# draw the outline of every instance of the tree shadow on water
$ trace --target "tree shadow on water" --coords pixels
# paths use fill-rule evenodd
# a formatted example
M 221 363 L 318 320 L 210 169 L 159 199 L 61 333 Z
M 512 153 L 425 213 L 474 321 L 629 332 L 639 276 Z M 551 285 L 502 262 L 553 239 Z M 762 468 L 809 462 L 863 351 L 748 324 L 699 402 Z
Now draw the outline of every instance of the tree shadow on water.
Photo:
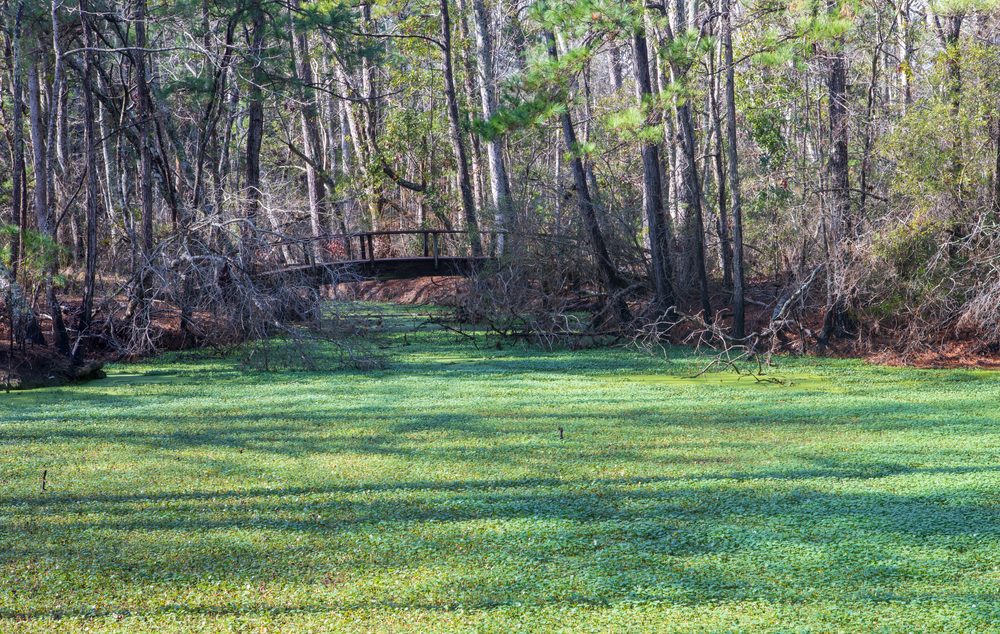
M 101 496 L 60 496 L 0 502 L 6 543 L 0 564 L 33 561 L 42 576 L 54 570 L 82 570 L 95 577 L 116 575 L 124 593 L 153 584 L 196 585 L 208 577 L 234 589 L 262 582 L 315 588 L 313 604 L 296 598 L 295 610 L 339 611 L 356 608 L 481 609 L 519 604 L 571 603 L 601 605 L 633 601 L 703 602 L 761 600 L 792 603 L 809 601 L 815 592 L 835 600 L 858 594 L 873 602 L 882 597 L 913 598 L 906 583 L 946 576 L 965 551 L 1000 547 L 996 505 L 880 492 L 831 492 L 763 472 L 751 481 L 737 473 L 726 479 L 686 478 L 538 478 L 356 485 Z M 245 603 L 210 606 L 167 605 L 153 610 L 263 615 L 274 609 L 250 596 Z M 27 593 L 30 580 L 13 577 L 8 587 Z M 16 618 L 34 613 L 13 608 L 0 612 L 0 618 Z M 941 597 L 955 592 L 952 575 L 939 585 Z M 78 580 L 82 593 L 88 581 Z

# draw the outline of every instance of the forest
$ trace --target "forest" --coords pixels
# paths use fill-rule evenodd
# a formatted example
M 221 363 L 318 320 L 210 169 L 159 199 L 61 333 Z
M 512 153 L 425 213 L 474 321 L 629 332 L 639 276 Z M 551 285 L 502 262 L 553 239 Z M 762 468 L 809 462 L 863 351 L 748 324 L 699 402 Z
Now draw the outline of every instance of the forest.
M 99 353 L 131 358 L 169 347 L 215 346 L 307 322 L 322 328 L 330 289 L 302 271 L 326 270 L 325 283 L 354 280 L 359 233 L 381 257 L 405 257 L 422 249 L 414 229 L 440 231 L 442 253 L 491 261 L 468 286 L 465 311 L 501 334 L 563 337 L 614 331 L 641 340 L 668 340 L 681 323 L 738 346 L 754 340 L 801 353 L 840 342 L 914 350 L 951 338 L 971 337 L 990 352 L 1000 344 L 1000 241 L 1000 7 L 990 0 L 682 0 L 635 2 L 540 0 L 377 0 L 355 3 L 326 0 L 2 0 L 3 68 L 0 77 L 0 282 L 9 346 L 44 345 L 75 360 Z M 172 341 L 158 325 L 167 322 L 180 328 Z M 584 320 L 574 315 L 585 304 L 593 314 Z
M 1000 633 L 1000 6 L 990 0 L 0 0 L 0 633 L 290 633 L 888 633 Z M 929 370 L 922 359 L 950 352 L 951 366 Z M 410 267 L 408 279 L 390 279 L 389 266 Z

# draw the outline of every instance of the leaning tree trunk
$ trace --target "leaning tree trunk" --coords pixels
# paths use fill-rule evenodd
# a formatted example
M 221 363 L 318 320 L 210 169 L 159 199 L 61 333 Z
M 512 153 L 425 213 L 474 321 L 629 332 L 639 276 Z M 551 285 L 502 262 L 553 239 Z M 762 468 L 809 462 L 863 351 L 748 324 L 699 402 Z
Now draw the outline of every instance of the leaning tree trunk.
M 583 164 L 577 152 L 578 146 L 571 116 L 567 107 L 560 116 L 565 144 L 571 156 L 571 165 L 577 197 L 579 212 L 596 256 L 599 270 L 605 290 L 609 297 L 616 316 L 623 325 L 631 322 L 632 316 L 625 299 L 618 292 L 622 286 L 619 274 L 611 261 L 590 193 Z M 544 35 L 548 44 L 548 55 L 553 62 L 558 62 L 558 56 L 554 34 L 547 30 Z
M 444 56 L 444 70 L 446 95 L 450 132 L 457 165 L 464 217 L 469 235 L 473 257 L 482 257 L 483 251 L 475 210 L 473 192 L 466 150 L 462 135 L 453 71 L 451 39 L 451 28 L 448 5 L 448 0 L 440 0 L 440 6 L 442 22 L 442 48 Z

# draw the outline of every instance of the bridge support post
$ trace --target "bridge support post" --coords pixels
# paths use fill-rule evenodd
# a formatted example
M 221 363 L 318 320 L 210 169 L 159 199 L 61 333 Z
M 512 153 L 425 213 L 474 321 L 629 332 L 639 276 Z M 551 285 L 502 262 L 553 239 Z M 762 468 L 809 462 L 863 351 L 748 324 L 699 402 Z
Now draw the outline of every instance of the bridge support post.
M 433 248 L 434 266 L 435 272 L 438 268 L 439 250 L 439 246 L 438 233 L 434 232 L 432 235 L 433 241 Z

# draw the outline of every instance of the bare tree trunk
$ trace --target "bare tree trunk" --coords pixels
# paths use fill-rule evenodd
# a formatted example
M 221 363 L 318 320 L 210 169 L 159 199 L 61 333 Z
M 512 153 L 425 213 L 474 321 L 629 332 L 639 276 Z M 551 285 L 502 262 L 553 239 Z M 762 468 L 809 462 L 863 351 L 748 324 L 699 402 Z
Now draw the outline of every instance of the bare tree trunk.
M 301 123 L 304 147 L 304 152 L 309 159 L 306 163 L 307 184 L 309 191 L 309 200 L 312 237 L 316 239 L 313 244 L 314 257 L 318 260 L 323 257 L 324 250 L 318 239 L 325 233 L 324 223 L 329 215 L 325 184 L 317 173 L 317 168 L 322 169 L 323 162 L 321 138 L 318 119 L 316 97 L 313 87 L 314 81 L 312 66 L 312 57 L 306 32 L 297 32 L 294 38 L 297 57 L 297 70 L 298 78 L 302 85 L 302 94 Z M 293 0 L 292 9 L 298 11 L 301 0 Z
M 146 61 L 146 0 L 136 0 L 133 19 L 136 36 L 136 48 L 131 52 L 135 69 L 137 122 L 138 126 L 139 166 L 140 235 L 133 256 L 134 272 L 132 296 L 125 314 L 133 318 L 138 315 L 144 322 L 148 316 L 145 309 L 153 292 L 151 285 L 153 250 L 152 132 L 152 105 Z
M 93 50 L 89 50 L 84 53 L 84 75 L 83 79 L 87 193 L 86 194 L 86 240 L 87 244 L 83 302 L 78 324 L 78 339 L 74 347 L 73 354 L 74 358 L 81 358 L 86 354 L 91 335 L 93 305 L 95 290 L 97 237 L 98 191 L 99 180 L 96 147 L 97 142 L 94 128 L 93 77 L 95 62 Z M 89 13 L 88 0 L 79 0 L 79 4 L 84 34 L 85 44 L 88 49 L 93 49 L 93 36 Z
M 31 139 L 33 147 L 35 178 L 35 212 L 40 233 L 55 242 L 55 226 L 50 213 L 47 196 L 47 164 L 43 117 L 40 95 L 40 87 L 37 66 L 32 65 L 28 74 L 29 90 L 29 106 L 31 122 Z M 46 265 L 46 294 L 52 317 L 53 338 L 56 348 L 61 354 L 69 356 L 71 352 L 68 337 L 62 317 L 62 312 L 57 299 L 53 280 L 58 270 L 58 260 L 53 253 Z
M 900 90 L 902 94 L 903 114 L 906 113 L 913 101 L 911 82 L 913 74 L 912 63 L 912 55 L 913 49 L 910 13 L 912 0 L 898 0 L 897 5 L 896 23 L 897 43 L 897 57 L 899 66 Z
M 13 222 L 19 229 L 18 239 L 13 242 L 12 265 L 10 274 L 12 282 L 16 280 L 20 271 L 20 267 L 23 250 L 26 213 L 22 188 L 26 169 L 24 154 L 23 123 L 22 119 L 23 99 L 22 36 L 21 31 L 24 9 L 24 0 L 18 0 L 13 29 L 12 87 L 13 91 L 12 118 L 13 135 L 12 152 L 12 206 Z
M 828 72 L 828 108 L 831 145 L 832 149 L 829 161 L 829 168 L 831 195 L 830 208 L 832 214 L 830 223 L 831 239 L 837 242 L 849 231 L 850 217 L 850 197 L 848 145 L 849 139 L 846 86 L 847 68 L 843 51 L 835 51 L 832 55 Z
M 339 166 L 341 176 L 345 181 L 351 176 L 352 164 L 351 131 L 348 117 L 350 105 L 346 100 L 340 100 L 338 108 L 339 112 L 338 116 L 340 131 L 340 146 L 341 150 Z M 348 233 L 348 228 L 355 224 L 351 221 L 353 198 L 344 200 L 341 204 L 340 216 L 344 224 L 344 233 Z M 353 259 L 353 248 L 348 240 L 348 257 Z
M 264 12 L 259 2 L 255 2 L 253 9 L 253 27 L 251 37 L 251 56 L 255 64 L 252 74 L 253 82 L 250 89 L 248 112 L 248 124 L 246 138 L 246 199 L 244 205 L 244 226 L 240 244 L 241 267 L 248 273 L 252 273 L 256 262 L 257 238 L 256 226 L 262 193 L 260 179 L 260 153 L 263 137 L 263 88 L 264 74 L 262 70 L 264 42 L 266 27 Z
M 711 308 L 709 300 L 704 244 L 704 235 L 700 179 L 698 175 L 696 141 L 690 102 L 674 98 L 674 114 L 677 135 L 676 142 L 675 165 L 678 203 L 683 212 L 679 234 L 686 252 L 690 254 L 686 259 L 687 278 L 696 277 L 701 299 L 703 318 L 711 322 Z M 686 6 L 684 0 L 675 0 L 668 20 L 663 26 L 668 45 L 675 41 L 675 32 L 695 27 L 698 4 L 697 0 L 690 0 Z M 668 51 L 669 82 L 673 85 L 681 85 L 690 68 L 681 68 L 676 60 L 671 58 Z
M 61 31 L 56 9 L 59 5 L 55 2 L 50 2 L 50 13 L 52 33 L 51 41 L 54 63 L 52 74 L 53 79 L 49 93 L 48 106 L 46 167 L 47 177 L 46 181 L 48 204 L 53 211 L 58 208 L 58 202 L 56 186 L 56 173 L 58 173 L 60 185 L 66 174 L 65 137 L 59 134 L 65 132 L 67 113 L 64 74 L 64 64 L 61 52 Z
M 817 338 L 821 345 L 827 345 L 831 336 L 844 336 L 847 332 L 847 316 L 843 293 L 843 269 L 841 241 L 850 232 L 850 198 L 847 97 L 846 90 L 847 64 L 841 37 L 834 44 L 836 50 L 831 52 L 827 76 L 829 129 L 831 149 L 828 166 L 829 180 L 827 187 L 829 191 L 826 222 L 829 264 L 827 268 L 828 282 L 828 299 L 822 328 Z M 831 8 L 836 5 L 830 0 L 827 6 Z
M 962 205 L 962 173 L 964 169 L 964 162 L 961 133 L 959 129 L 959 116 L 962 98 L 963 86 L 961 67 L 962 48 L 960 44 L 961 30 L 965 15 L 960 9 L 955 9 L 953 13 L 943 14 L 934 11 L 933 5 L 928 4 L 928 11 L 933 20 L 940 44 L 944 50 L 946 71 L 946 82 L 945 91 L 950 102 L 950 112 L 955 129 L 953 133 L 950 171 L 952 192 L 956 192 L 952 204 L 956 208 Z
M 13 155 L 12 176 L 13 181 L 12 220 L 19 230 L 17 239 L 13 241 L 12 270 L 8 272 L 0 260 L 0 276 L 7 284 L 6 300 L 11 311 L 11 331 L 13 338 L 24 344 L 47 345 L 30 300 L 26 297 L 17 281 L 17 276 L 24 253 L 24 235 L 27 229 L 26 167 L 25 163 L 22 113 L 23 105 L 22 28 L 24 1 L 19 0 L 14 19 L 12 48 L 13 128 L 12 151 Z
M 744 262 L 743 257 L 743 224 L 741 190 L 738 166 L 735 97 L 735 72 L 733 55 L 731 14 L 729 0 L 721 0 L 722 5 L 723 37 L 723 45 L 725 52 L 726 76 L 726 92 L 728 163 L 731 203 L 731 210 L 733 221 L 733 310 L 734 314 L 733 329 L 733 336 L 738 339 L 745 336 Z
M 477 83 L 478 77 L 474 63 L 468 49 L 468 44 L 471 40 L 468 26 L 468 8 L 466 0 L 457 0 L 457 7 L 459 15 L 458 24 L 459 35 L 464 46 L 459 47 L 457 54 L 463 71 L 463 85 L 467 107 L 472 110 L 477 100 Z M 476 210 L 484 208 L 485 203 L 485 179 L 483 167 L 483 151 L 479 136 L 472 133 L 469 137 L 469 154 L 475 206 Z M 467 130 L 471 116 L 471 112 L 464 115 Z
M 496 112 L 496 102 L 492 56 L 493 45 L 489 25 L 489 15 L 483 0 L 472 0 L 475 25 L 477 66 L 483 118 L 489 120 Z M 491 138 L 486 141 L 492 203 L 494 208 L 497 230 L 504 231 L 509 227 L 514 215 L 513 201 L 508 177 L 502 154 L 501 139 Z M 505 246 L 505 235 L 499 232 L 497 239 L 497 254 L 502 256 Z
M 723 283 L 725 287 L 731 287 L 733 282 L 732 269 L 732 261 L 733 257 L 732 244 L 729 233 L 728 202 L 727 195 L 725 161 L 723 157 L 724 147 L 722 126 L 719 111 L 719 100 L 720 84 L 715 66 L 715 55 L 711 55 L 710 62 L 711 79 L 709 89 L 710 112 L 715 148 L 713 154 L 716 177 L 718 184 L 717 201 L 718 205 L 717 232 L 720 244 L 719 249 L 723 272 Z M 719 52 L 723 58 L 722 63 L 725 63 L 724 41 L 719 46 Z
M 881 51 L 885 40 L 879 42 L 872 52 L 869 68 L 870 72 L 868 85 L 866 91 L 866 104 L 864 122 L 864 135 L 861 164 L 859 178 L 859 199 L 857 213 L 859 217 L 865 217 L 868 198 L 868 178 L 871 168 L 873 148 L 876 138 L 875 124 L 874 120 L 876 100 L 878 94 L 879 70 Z
M 623 75 L 622 52 L 620 47 L 613 46 L 608 49 L 608 62 L 609 78 L 613 92 L 616 93 L 620 91 L 623 85 Z
M 112 143 L 113 135 L 111 131 L 112 127 L 108 122 L 108 112 L 103 103 L 98 103 L 98 119 L 100 135 L 100 142 L 105 184 L 103 205 L 108 218 L 108 222 L 111 232 L 110 240 L 112 253 L 111 260 L 116 261 L 118 240 L 119 236 L 117 227 L 116 216 L 120 214 L 124 216 L 125 208 L 122 196 L 120 173 L 116 166 L 116 159 Z M 123 227 L 128 225 L 122 217 Z
M 591 197 L 583 164 L 578 154 L 578 146 L 571 116 L 566 108 L 560 116 L 566 148 L 571 154 L 571 165 L 577 197 L 579 211 L 594 250 L 603 284 L 611 302 L 612 308 L 616 316 L 622 324 L 630 324 L 632 317 L 631 312 L 624 298 L 618 292 L 622 285 L 618 272 L 611 261 Z M 549 30 L 544 33 L 548 45 L 548 55 L 553 62 L 559 61 L 554 34 Z
M 462 135 L 453 71 L 451 39 L 451 28 L 448 5 L 448 0 L 440 0 L 444 62 L 445 85 L 449 119 L 449 125 L 457 166 L 465 222 L 468 230 L 473 257 L 482 257 L 483 251 L 475 211 L 475 207 L 466 151 Z
M 133 54 L 136 66 L 137 104 L 140 150 L 140 188 L 143 268 L 148 267 L 152 259 L 153 239 L 153 215 L 151 129 L 151 100 L 145 59 L 146 37 L 146 0 L 137 0 L 134 17 L 136 36 L 136 49 Z
M 644 194 L 643 198 L 644 212 L 649 230 L 649 239 L 653 277 L 654 299 L 657 314 L 662 314 L 671 309 L 675 303 L 669 257 L 669 247 L 671 240 L 665 218 L 661 186 L 660 163 L 657 143 L 649 139 L 642 139 L 641 144 Z M 633 62 L 638 106 L 645 111 L 652 96 L 652 85 L 650 76 L 647 43 L 644 31 L 638 29 L 632 34 Z

